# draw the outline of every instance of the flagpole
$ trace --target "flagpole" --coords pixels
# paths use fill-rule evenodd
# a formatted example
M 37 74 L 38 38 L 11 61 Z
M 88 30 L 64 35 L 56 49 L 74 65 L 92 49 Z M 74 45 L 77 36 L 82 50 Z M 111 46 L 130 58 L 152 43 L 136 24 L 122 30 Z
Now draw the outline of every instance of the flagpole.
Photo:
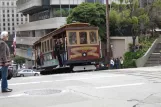
M 14 52 L 14 56 L 16 56 L 16 30 L 14 35 L 13 42 L 13 46 Z

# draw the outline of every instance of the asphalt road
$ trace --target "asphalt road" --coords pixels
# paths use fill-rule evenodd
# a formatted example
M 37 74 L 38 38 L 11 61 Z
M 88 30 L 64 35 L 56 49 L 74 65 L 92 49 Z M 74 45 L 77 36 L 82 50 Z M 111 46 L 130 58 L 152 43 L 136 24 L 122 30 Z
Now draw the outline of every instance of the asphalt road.
M 150 68 L 144 68 L 120 70 L 105 71 L 83 72 L 79 73 L 59 74 L 44 76 L 34 77 L 30 77 L 14 78 L 9 81 L 9 88 L 13 88 L 13 92 L 9 93 L 0 93 L 0 107 L 161 107 L 161 67 L 154 67 Z

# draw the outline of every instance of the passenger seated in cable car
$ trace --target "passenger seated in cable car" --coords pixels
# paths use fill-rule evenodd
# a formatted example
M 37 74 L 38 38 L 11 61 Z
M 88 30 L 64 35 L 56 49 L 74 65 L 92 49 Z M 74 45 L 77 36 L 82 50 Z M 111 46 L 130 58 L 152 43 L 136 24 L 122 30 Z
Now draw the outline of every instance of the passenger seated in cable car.
M 91 32 L 90 35 L 90 42 L 91 44 L 95 44 L 97 42 L 96 35 L 94 32 Z
M 77 44 L 76 34 L 75 36 L 74 34 L 69 36 L 70 37 L 69 41 L 71 45 Z
M 87 35 L 83 32 L 81 32 L 80 35 L 80 44 L 87 44 Z

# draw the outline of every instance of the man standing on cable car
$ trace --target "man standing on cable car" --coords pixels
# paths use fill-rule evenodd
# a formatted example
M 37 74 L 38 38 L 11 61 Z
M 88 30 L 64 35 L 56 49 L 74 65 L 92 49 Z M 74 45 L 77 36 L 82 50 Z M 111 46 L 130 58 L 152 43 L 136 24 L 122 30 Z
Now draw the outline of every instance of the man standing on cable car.
M 60 54 L 60 42 L 61 41 L 57 40 L 55 42 L 55 49 L 54 50 L 55 56 L 57 56 L 59 63 L 60 67 L 62 67 L 63 66 L 62 61 Z

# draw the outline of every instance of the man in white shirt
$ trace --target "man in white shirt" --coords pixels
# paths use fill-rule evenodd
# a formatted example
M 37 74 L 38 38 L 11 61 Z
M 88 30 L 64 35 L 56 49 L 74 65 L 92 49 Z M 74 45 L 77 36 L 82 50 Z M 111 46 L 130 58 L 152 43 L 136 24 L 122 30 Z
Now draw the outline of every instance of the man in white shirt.
M 110 63 L 110 69 L 113 69 L 114 65 L 114 61 L 113 58 L 111 58 Z

